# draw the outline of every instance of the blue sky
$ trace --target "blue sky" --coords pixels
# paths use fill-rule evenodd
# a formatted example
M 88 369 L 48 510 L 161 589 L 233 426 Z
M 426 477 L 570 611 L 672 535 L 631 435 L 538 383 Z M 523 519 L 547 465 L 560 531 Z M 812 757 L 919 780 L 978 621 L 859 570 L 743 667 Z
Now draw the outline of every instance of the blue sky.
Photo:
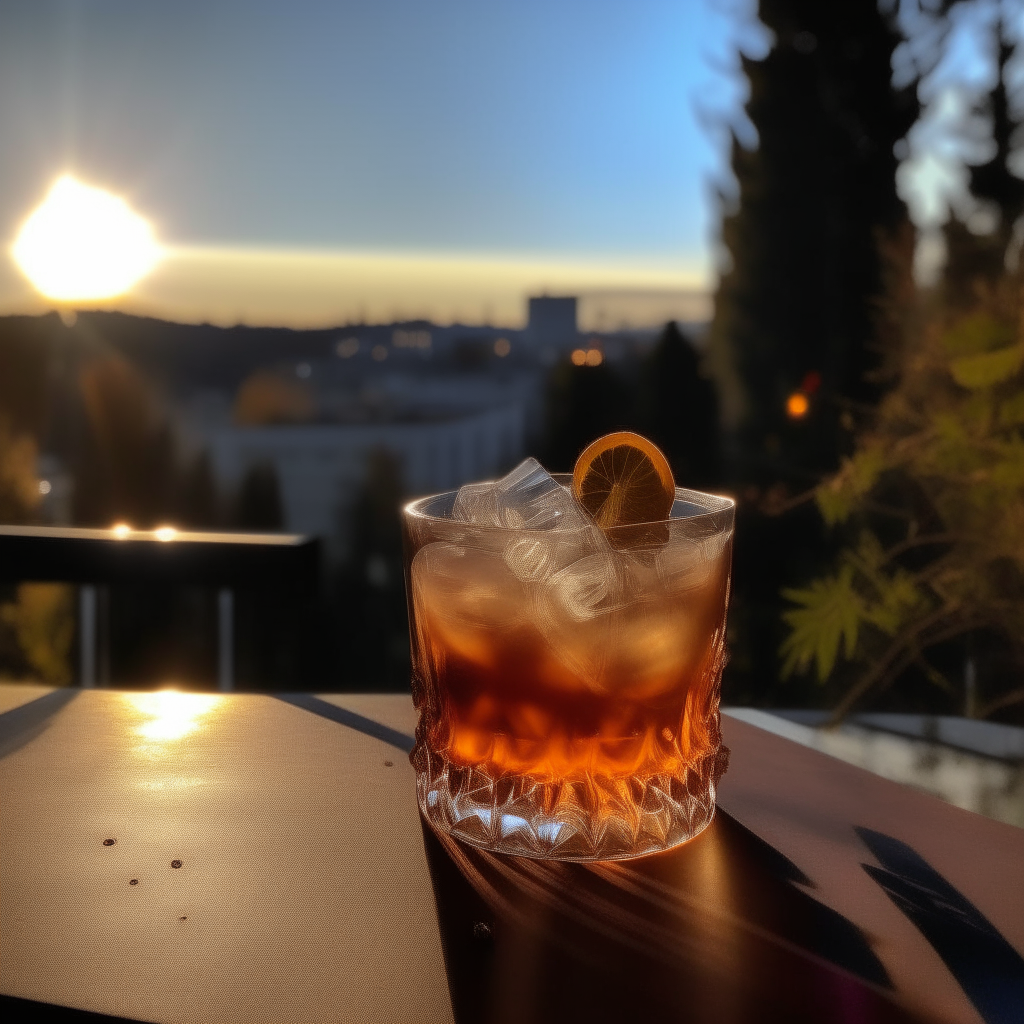
M 156 223 L 163 239 L 184 244 L 467 251 L 705 265 L 712 219 L 709 185 L 723 158 L 695 110 L 735 107 L 737 86 L 727 73 L 733 19 L 711 0 L 502 0 L 395 0 L 269 3 L 235 0 L 163 3 L 34 1 L 0 6 L 0 229 L 9 234 L 63 169 L 126 196 Z
M 157 4 L 122 0 L 37 0 L 0 5 L 0 238 L 12 240 L 21 221 L 63 172 L 125 196 L 176 254 L 121 305 L 174 318 L 322 324 L 358 315 L 517 320 L 525 293 L 544 289 L 586 292 L 706 290 L 714 283 L 715 185 L 727 179 L 725 121 L 738 116 L 744 94 L 734 55 L 740 39 L 753 52 L 764 45 L 752 23 L 753 0 L 288 0 L 179 0 Z M 984 78 L 970 8 L 965 8 L 947 60 L 923 91 L 930 113 L 911 136 L 912 159 L 901 172 L 901 185 L 921 223 L 939 223 L 963 179 L 960 156 L 947 131 L 964 104 L 956 82 Z M 0 259 L 0 312 L 41 305 L 10 264 Z

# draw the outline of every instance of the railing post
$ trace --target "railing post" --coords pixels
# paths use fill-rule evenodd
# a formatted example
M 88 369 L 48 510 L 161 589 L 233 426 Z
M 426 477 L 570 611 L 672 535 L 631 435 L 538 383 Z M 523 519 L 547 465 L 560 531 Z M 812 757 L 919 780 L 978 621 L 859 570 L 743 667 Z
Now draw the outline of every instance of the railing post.
M 111 589 L 107 584 L 96 587 L 96 662 L 96 683 L 101 688 L 109 688 L 111 683 Z
M 231 691 L 234 686 L 234 667 L 233 660 L 234 631 L 233 627 L 234 611 L 234 591 L 230 588 L 221 588 L 218 593 L 218 686 L 220 691 Z
M 80 660 L 79 681 L 81 688 L 92 688 L 96 687 L 97 623 L 97 588 L 92 585 L 79 586 L 79 648 Z

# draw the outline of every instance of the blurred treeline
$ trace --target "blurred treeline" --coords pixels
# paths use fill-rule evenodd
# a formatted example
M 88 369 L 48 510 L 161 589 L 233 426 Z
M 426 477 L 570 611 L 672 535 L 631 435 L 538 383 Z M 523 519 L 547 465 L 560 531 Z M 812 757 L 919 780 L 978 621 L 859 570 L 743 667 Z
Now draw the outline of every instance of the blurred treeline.
M 858 0 L 761 0 L 758 14 L 773 36 L 765 57 L 741 59 L 750 90 L 746 110 L 757 143 L 731 142 L 735 187 L 723 190 L 723 264 L 709 350 L 723 393 L 730 484 L 740 496 L 728 700 L 765 705 L 831 707 L 837 715 L 865 708 L 1021 719 L 1024 708 L 1024 346 L 1020 260 L 1024 184 L 1015 172 L 1024 102 L 1016 71 L 1021 5 L 970 0 L 876 5 Z M 915 233 L 897 189 L 897 163 L 911 155 L 907 134 L 922 116 L 920 96 L 933 95 L 956 21 L 967 17 L 982 39 L 990 90 L 969 97 L 953 140 L 965 155 L 966 185 L 942 231 L 945 265 L 931 282 L 915 265 Z
M 45 522 L 56 506 L 58 519 L 75 525 L 108 527 L 121 520 L 143 530 L 167 523 L 182 528 L 280 529 L 283 523 L 277 476 L 266 466 L 254 466 L 234 495 L 218 494 L 206 453 L 187 451 L 182 445 L 158 382 L 101 336 L 86 317 L 63 325 L 55 315 L 41 318 L 11 317 L 0 320 L 0 520 L 6 523 Z M 100 683 L 122 686 L 170 683 L 208 687 L 215 683 L 216 595 L 205 588 L 120 586 L 101 589 L 99 608 Z M 75 587 L 28 582 L 0 587 L 0 675 L 10 678 L 37 678 L 61 686 L 74 680 L 77 619 Z M 305 609 L 280 603 L 269 580 L 266 590 L 236 595 L 238 676 L 259 685 L 297 686 L 304 669 L 304 636 L 310 622 Z M 39 464 L 41 451 L 53 465 Z
M 867 0 L 760 0 L 758 18 L 770 32 L 762 54 L 737 58 L 749 87 L 744 122 L 730 127 L 732 181 L 721 184 L 721 266 L 713 320 L 698 358 L 665 335 L 646 366 L 631 374 L 609 367 L 560 367 L 553 382 L 548 456 L 562 467 L 597 433 L 627 425 L 651 433 L 670 453 L 679 482 L 725 488 L 739 499 L 730 644 L 723 699 L 736 704 L 831 707 L 837 716 L 863 707 L 1024 720 L 1024 309 L 1020 253 L 1024 230 L 1024 183 L 1016 173 L 1024 116 L 1018 30 L 1024 6 L 982 1 L 886 4 Z M 967 102 L 954 140 L 966 154 L 966 187 L 941 231 L 944 262 L 932 281 L 921 270 L 917 233 L 897 188 L 898 165 L 911 155 L 908 137 L 923 115 L 920 96 L 936 94 L 935 81 L 956 19 L 967 15 L 983 38 L 991 88 Z M 721 440 L 708 437 L 708 420 L 696 422 L 717 400 Z M 675 429 L 658 431 L 668 414 Z

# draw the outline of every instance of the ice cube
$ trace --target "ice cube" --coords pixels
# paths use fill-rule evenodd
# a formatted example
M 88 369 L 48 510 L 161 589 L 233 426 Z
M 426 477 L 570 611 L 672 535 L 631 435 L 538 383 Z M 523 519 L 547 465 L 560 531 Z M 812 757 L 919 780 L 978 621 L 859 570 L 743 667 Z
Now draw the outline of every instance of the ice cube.
M 498 505 L 508 527 L 534 530 L 577 529 L 586 525 L 588 520 L 567 488 L 562 486 L 533 458 L 527 458 L 496 484 Z
M 478 525 L 489 525 L 511 529 L 540 530 L 584 529 L 590 522 L 567 488 L 558 484 L 534 458 L 528 458 L 499 481 L 463 485 L 457 496 L 452 513 L 454 519 Z
M 721 571 L 720 561 L 730 534 L 721 533 L 698 539 L 677 539 L 656 554 L 658 573 L 670 593 L 703 588 Z
M 561 529 L 538 532 L 525 532 L 523 536 L 511 539 L 505 545 L 503 554 L 507 566 L 518 580 L 529 583 L 541 582 L 548 579 L 561 570 L 587 556 L 606 550 L 600 530 L 590 523 L 572 531 Z
M 439 542 L 427 545 L 417 553 L 410 568 L 416 624 L 421 648 L 443 658 L 445 650 L 482 665 L 492 666 L 498 649 L 494 638 L 523 624 L 530 607 L 530 599 L 524 587 L 509 571 L 500 554 L 487 550 Z
M 536 622 L 553 656 L 569 673 L 561 684 L 579 686 L 600 691 L 604 688 L 604 676 L 612 624 L 623 597 L 616 553 L 606 548 L 585 556 L 558 570 L 536 588 Z
M 584 621 L 619 603 L 622 596 L 616 561 L 613 552 L 598 552 L 583 557 L 555 572 L 546 583 L 550 603 L 557 612 L 577 621 Z
M 489 482 L 467 484 L 459 489 L 452 511 L 452 517 L 459 521 L 472 524 L 498 527 L 502 525 L 498 512 L 496 483 Z

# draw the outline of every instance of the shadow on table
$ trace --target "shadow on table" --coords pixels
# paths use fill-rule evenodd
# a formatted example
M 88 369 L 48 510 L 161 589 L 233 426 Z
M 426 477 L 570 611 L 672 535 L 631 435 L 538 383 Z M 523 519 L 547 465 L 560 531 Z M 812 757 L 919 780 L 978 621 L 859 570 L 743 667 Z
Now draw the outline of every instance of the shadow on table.
M 1024 1019 L 1024 959 L 976 907 L 911 847 L 897 839 L 867 828 L 855 827 L 856 832 L 882 866 L 863 864 L 863 868 L 917 928 L 947 966 L 986 1024 L 1016 1024 Z
M 453 1006 L 458 1024 L 582 1020 L 592 1022 L 637 1019 L 708 1022 L 799 1021 L 904 1021 L 916 1019 L 893 1000 L 887 973 L 856 926 L 803 891 L 812 884 L 792 862 L 719 808 L 712 825 L 696 840 L 666 853 L 633 861 L 578 864 L 515 858 L 480 851 L 436 834 L 422 821 L 425 846 L 435 892 Z
M 51 718 L 78 695 L 81 691 L 76 688 L 63 688 L 44 695 L 0 714 L 0 759 L 14 752 L 37 737 L 49 727 Z

